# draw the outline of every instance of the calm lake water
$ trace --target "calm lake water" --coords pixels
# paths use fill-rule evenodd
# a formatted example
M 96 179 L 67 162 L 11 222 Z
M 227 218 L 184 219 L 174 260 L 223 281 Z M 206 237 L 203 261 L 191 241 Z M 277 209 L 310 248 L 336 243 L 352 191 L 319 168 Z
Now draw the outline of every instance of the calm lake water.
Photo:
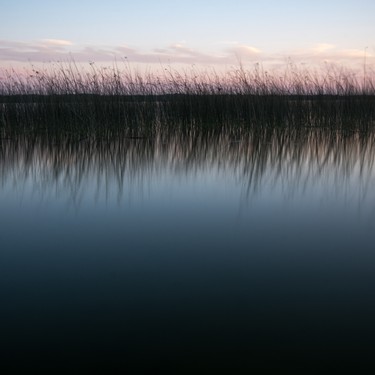
M 334 366 L 346 359 L 359 363 L 369 362 L 375 348 L 375 188 L 375 134 L 304 129 L 298 130 L 264 129 L 256 131 L 190 132 L 183 134 L 164 134 L 138 139 L 121 137 L 72 139 L 68 137 L 57 139 L 26 135 L 0 140 L 0 315 L 2 356 L 17 366 L 75 370 L 96 366 L 154 371 L 168 367 L 179 373 L 215 370 L 239 371 L 253 369 L 308 368 L 313 360 Z

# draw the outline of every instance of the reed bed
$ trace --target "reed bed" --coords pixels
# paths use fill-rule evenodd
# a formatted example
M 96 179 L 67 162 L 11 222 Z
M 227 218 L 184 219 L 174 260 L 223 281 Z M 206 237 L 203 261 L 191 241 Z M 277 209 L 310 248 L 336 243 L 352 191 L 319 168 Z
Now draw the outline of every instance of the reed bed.
M 288 66 L 283 74 L 271 74 L 257 64 L 251 71 L 240 66 L 224 74 L 218 74 L 214 70 L 204 71 L 189 70 L 177 71 L 168 66 L 161 74 L 151 72 L 141 73 L 125 64 L 122 69 L 116 65 L 112 67 L 98 67 L 92 62 L 88 68 L 79 67 L 73 62 L 56 64 L 51 68 L 39 70 L 35 69 L 23 74 L 17 74 L 13 71 L 4 71 L 0 83 L 0 127 L 5 133 L 13 130 L 40 131 L 59 131 L 81 133 L 97 132 L 102 133 L 116 129 L 128 129 L 135 134 L 162 127 L 218 127 L 238 125 L 250 127 L 255 126 L 341 127 L 368 127 L 374 125 L 375 113 L 375 74 L 370 74 L 360 79 L 353 73 L 343 68 L 327 67 L 325 72 L 302 70 L 292 65 Z

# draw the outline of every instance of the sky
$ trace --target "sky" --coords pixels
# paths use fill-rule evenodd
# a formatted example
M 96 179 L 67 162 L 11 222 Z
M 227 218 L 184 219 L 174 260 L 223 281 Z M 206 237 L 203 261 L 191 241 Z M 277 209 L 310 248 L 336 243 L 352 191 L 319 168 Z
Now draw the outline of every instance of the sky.
M 124 59 L 133 64 L 155 66 L 166 64 L 211 66 L 219 68 L 240 64 L 248 65 L 260 63 L 275 67 L 285 65 L 289 60 L 297 64 L 312 65 L 332 63 L 350 67 L 363 68 L 365 59 L 368 70 L 375 66 L 375 0 L 369 0 L 155 0 L 0 0 L 0 67 L 6 68 L 34 63 L 45 63 L 70 60 L 85 63 L 92 62 L 105 64 Z

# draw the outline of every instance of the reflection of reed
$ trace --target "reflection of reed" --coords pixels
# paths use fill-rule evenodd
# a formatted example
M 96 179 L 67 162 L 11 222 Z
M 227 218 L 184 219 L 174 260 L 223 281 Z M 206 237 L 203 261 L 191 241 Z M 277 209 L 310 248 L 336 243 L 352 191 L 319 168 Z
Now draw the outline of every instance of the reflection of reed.
M 344 188 L 356 188 L 360 186 L 368 186 L 369 179 L 373 178 L 373 166 L 375 153 L 372 146 L 375 140 L 374 134 L 351 132 L 337 132 L 329 130 L 296 130 L 282 131 L 276 129 L 268 130 L 256 137 L 251 137 L 248 144 L 243 144 L 243 155 L 247 155 L 241 163 L 243 167 L 243 175 L 246 179 L 247 193 L 259 191 L 266 186 L 280 186 L 290 196 L 326 186 L 334 190 L 338 193 L 344 193 Z
M 351 195 L 362 202 L 366 197 L 374 178 L 375 134 L 371 132 L 348 132 L 319 129 L 305 129 L 260 128 L 251 130 L 215 131 L 164 132 L 148 138 L 120 137 L 70 139 L 66 137 L 50 139 L 45 136 L 31 136 L 23 135 L 0 140 L 0 173 L 2 190 L 12 185 L 21 190 L 27 185 L 43 193 L 66 194 L 77 205 L 88 189 L 95 189 L 95 197 L 116 196 L 119 201 L 126 192 L 138 194 L 152 182 L 171 174 L 192 178 L 199 172 L 218 173 L 230 178 L 242 187 L 243 194 L 248 198 L 276 188 L 291 197 L 327 187 L 334 196 Z

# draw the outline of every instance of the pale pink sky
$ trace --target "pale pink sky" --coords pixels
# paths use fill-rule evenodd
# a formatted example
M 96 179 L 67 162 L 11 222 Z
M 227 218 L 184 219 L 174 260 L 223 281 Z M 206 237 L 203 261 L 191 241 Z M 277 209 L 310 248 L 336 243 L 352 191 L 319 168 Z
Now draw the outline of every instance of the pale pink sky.
M 375 0 L 317 0 L 313 1 L 293 0 L 276 1 L 226 0 L 187 1 L 179 0 L 145 0 L 131 1 L 109 0 L 105 1 L 91 0 L 41 1 L 13 0 L 2 6 L 0 17 L 0 67 L 30 67 L 31 63 L 45 65 L 52 61 L 65 61 L 73 59 L 78 63 L 87 63 L 93 61 L 98 64 L 108 64 L 125 59 L 133 65 L 152 68 L 170 64 L 178 66 L 212 66 L 219 70 L 235 66 L 240 62 L 245 66 L 252 66 L 259 62 L 269 69 L 285 66 L 289 60 L 304 66 L 322 66 L 333 63 L 361 71 L 366 61 L 368 71 L 374 70 L 375 62 Z

